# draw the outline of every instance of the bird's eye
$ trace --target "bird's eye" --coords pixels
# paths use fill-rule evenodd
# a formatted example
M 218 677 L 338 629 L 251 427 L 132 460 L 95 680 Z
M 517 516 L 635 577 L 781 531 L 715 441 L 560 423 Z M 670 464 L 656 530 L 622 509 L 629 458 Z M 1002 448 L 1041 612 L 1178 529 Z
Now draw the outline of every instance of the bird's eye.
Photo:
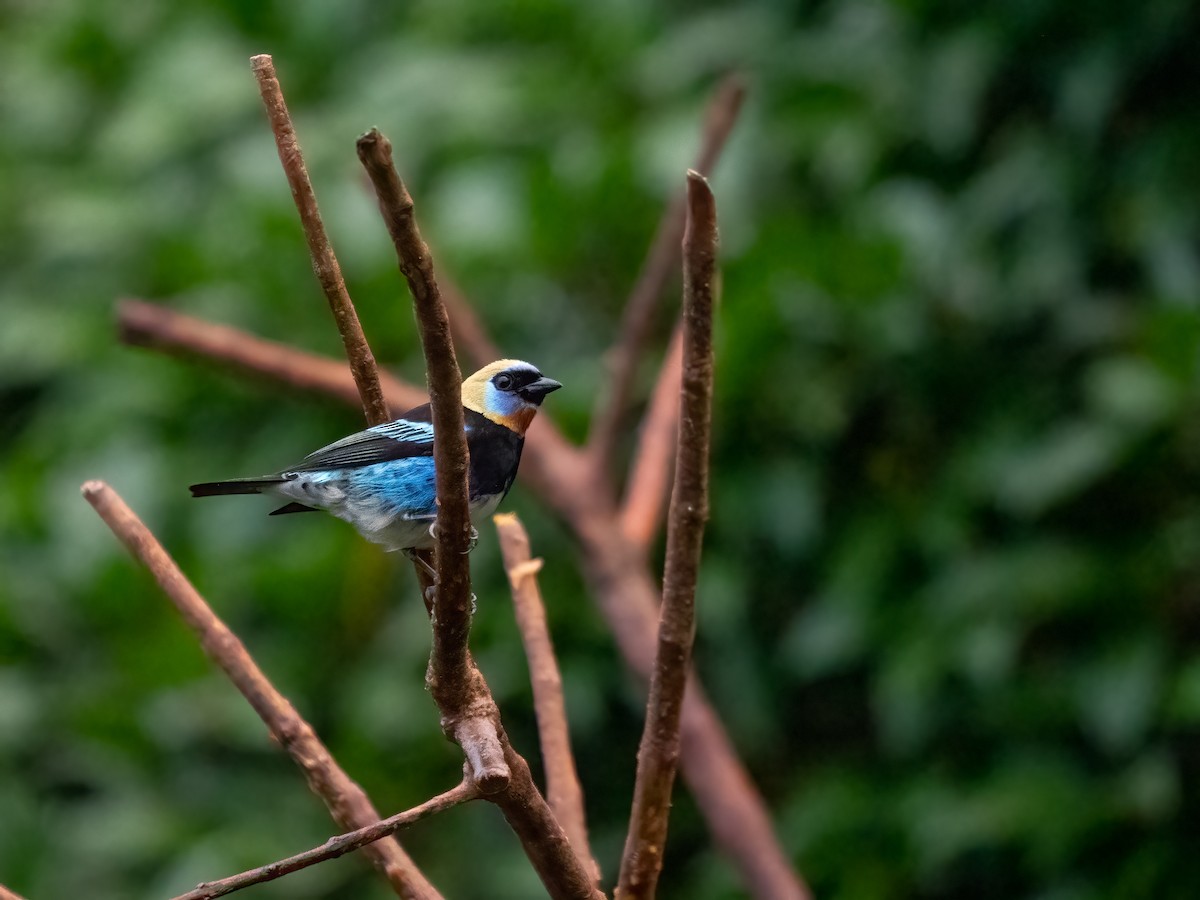
M 494 378 L 494 383 L 499 390 L 506 391 L 510 389 L 513 384 L 513 380 L 512 376 L 506 373 L 501 373 Z

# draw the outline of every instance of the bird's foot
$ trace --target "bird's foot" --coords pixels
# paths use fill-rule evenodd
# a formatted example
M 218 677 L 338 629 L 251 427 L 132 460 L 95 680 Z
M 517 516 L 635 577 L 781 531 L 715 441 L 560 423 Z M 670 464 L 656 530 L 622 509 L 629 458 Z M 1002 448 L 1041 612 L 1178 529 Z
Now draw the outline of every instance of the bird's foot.
M 468 541 L 468 546 L 464 553 L 468 554 L 474 550 L 477 544 L 479 536 L 479 531 L 470 525 L 470 535 Z M 431 538 L 436 542 L 437 540 L 437 523 L 435 520 L 429 527 L 428 531 Z

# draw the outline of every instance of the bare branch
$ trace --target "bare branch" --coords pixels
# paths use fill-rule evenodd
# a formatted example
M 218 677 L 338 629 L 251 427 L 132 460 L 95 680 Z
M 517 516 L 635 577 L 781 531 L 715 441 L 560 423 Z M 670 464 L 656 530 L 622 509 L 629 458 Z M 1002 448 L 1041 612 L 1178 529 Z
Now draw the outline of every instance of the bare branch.
M 686 202 L 683 194 L 676 194 L 669 204 L 659 223 L 646 258 L 623 311 L 618 337 L 607 356 L 609 375 L 608 390 L 600 395 L 593 417 L 588 446 L 601 472 L 611 469 L 614 449 L 619 437 L 637 373 L 638 364 L 652 324 L 655 308 L 667 282 L 677 269 L 686 213 Z M 702 142 L 692 168 L 703 175 L 710 174 L 736 122 L 746 91 L 745 82 L 739 74 L 731 74 L 721 81 L 710 100 L 703 130 Z
M 310 789 L 324 801 L 335 822 L 345 829 L 356 829 L 375 823 L 381 818 L 363 791 L 338 765 L 311 727 L 273 686 L 234 633 L 215 614 L 150 531 L 112 488 L 100 480 L 84 483 L 81 492 L 112 531 L 153 576 L 189 626 L 197 635 L 205 654 L 222 669 L 262 719 L 274 740 L 290 755 L 304 773 Z M 418 900 L 434 900 L 440 896 L 394 839 L 372 844 L 367 851 L 375 865 L 383 871 L 398 896 Z
M 266 340 L 229 326 L 211 323 L 158 305 L 127 298 L 117 303 L 119 339 L 128 344 L 223 363 L 229 368 L 258 377 L 282 383 L 294 389 L 333 396 L 352 405 L 361 404 L 361 399 L 351 373 L 345 362 L 305 352 L 280 343 Z M 409 409 L 427 401 L 426 392 L 384 373 L 378 375 L 387 400 L 394 408 Z
M 571 748 L 561 678 L 546 619 L 545 610 L 536 577 L 543 561 L 531 558 L 529 537 L 516 514 L 493 515 L 512 592 L 516 617 L 529 665 L 546 780 L 546 796 L 551 809 L 566 833 L 582 865 L 592 873 L 595 881 L 599 883 L 600 871 L 589 848 L 583 795 Z
M 0 900 L 25 900 L 25 898 L 1 884 L 0 885 Z
M 392 163 L 390 141 L 373 128 L 357 140 L 358 155 L 376 190 L 381 213 L 396 249 L 399 266 L 412 294 L 426 359 L 434 429 L 439 511 L 437 523 L 438 544 L 437 563 L 438 578 L 437 630 L 443 638 L 435 648 L 435 678 L 465 669 L 471 610 L 468 553 L 471 547 L 470 513 L 467 499 L 468 457 L 461 393 L 462 376 L 456 360 L 447 313 L 434 275 L 432 259 L 420 234 L 413 212 L 413 201 Z
M 271 881 L 316 864 L 339 857 L 379 840 L 432 815 L 478 797 L 478 788 L 467 779 L 454 788 L 436 796 L 416 807 L 396 814 L 366 827 L 330 838 L 320 846 L 272 863 L 215 881 L 202 883 L 193 890 L 178 896 L 173 900 L 212 900 L 253 885 Z
M 473 598 L 470 591 L 469 556 L 472 534 L 467 498 L 468 458 L 461 393 L 461 375 L 455 357 L 447 313 L 434 277 L 432 260 L 414 219 L 413 201 L 395 169 L 388 139 L 373 129 L 358 139 L 358 155 L 376 190 L 383 219 L 395 246 L 399 264 L 412 292 L 427 363 L 435 440 L 434 451 L 438 501 L 436 561 L 437 579 L 433 603 L 434 637 L 427 683 L 442 713 L 443 729 L 462 746 L 482 793 L 500 807 L 550 894 L 557 898 L 602 898 L 577 859 L 566 836 L 534 784 L 527 765 L 507 741 L 492 694 L 467 649 Z
M 707 182 L 697 172 L 687 172 L 688 216 L 683 242 L 684 362 L 675 478 L 669 514 L 666 563 L 658 635 L 658 649 L 650 688 L 645 726 L 639 751 L 633 810 L 620 872 L 618 894 L 623 898 L 654 898 L 662 865 L 670 811 L 670 800 L 680 752 L 680 722 L 695 630 L 695 594 L 708 506 L 708 470 L 713 372 L 712 317 L 717 232 L 715 203 Z
M 670 486 L 676 446 L 683 353 L 681 325 L 677 325 L 661 367 L 650 404 L 643 418 L 638 442 L 620 511 L 621 530 L 628 541 L 645 554 L 658 531 Z
M 434 274 L 432 259 L 416 223 L 412 198 L 395 169 L 389 140 L 373 128 L 357 140 L 358 155 L 374 186 L 383 220 L 394 243 L 399 265 L 412 294 L 427 364 L 434 433 L 434 453 L 438 504 L 436 566 L 438 577 L 434 602 L 434 634 L 428 683 L 449 727 L 461 744 L 464 737 L 482 738 L 471 749 L 464 745 L 469 760 L 488 776 L 479 780 L 485 791 L 502 788 L 506 775 L 499 741 L 488 732 L 490 694 L 483 705 L 472 676 L 467 647 L 473 602 L 470 586 L 469 553 L 473 544 L 468 499 L 468 457 L 461 393 L 462 376 L 456 360 L 448 318 Z M 481 718 L 485 721 L 465 725 L 465 718 Z
M 337 261 L 322 222 L 314 193 L 270 55 L 262 54 L 251 57 L 251 67 L 257 80 L 275 139 L 279 156 L 299 214 L 311 256 L 314 272 L 328 301 L 341 336 L 368 423 L 374 425 L 390 421 L 392 417 L 380 386 L 375 361 L 348 293 Z

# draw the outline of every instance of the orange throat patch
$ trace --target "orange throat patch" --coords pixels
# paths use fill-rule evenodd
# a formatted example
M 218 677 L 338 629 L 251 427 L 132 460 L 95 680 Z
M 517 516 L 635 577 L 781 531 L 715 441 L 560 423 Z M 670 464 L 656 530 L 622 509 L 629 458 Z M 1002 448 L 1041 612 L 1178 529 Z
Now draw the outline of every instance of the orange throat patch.
M 513 415 L 503 415 L 484 413 L 485 417 L 523 436 L 535 417 L 537 411 L 536 407 L 531 406 L 523 408 Z

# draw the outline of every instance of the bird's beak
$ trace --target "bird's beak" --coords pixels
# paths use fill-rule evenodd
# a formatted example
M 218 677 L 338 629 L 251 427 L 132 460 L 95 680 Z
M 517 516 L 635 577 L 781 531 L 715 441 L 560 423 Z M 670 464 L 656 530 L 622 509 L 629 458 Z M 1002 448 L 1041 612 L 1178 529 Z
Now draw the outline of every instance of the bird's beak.
M 546 394 L 550 393 L 557 390 L 562 387 L 561 383 L 544 376 L 527 385 L 521 390 L 521 394 L 527 396 L 533 403 L 540 403 Z

